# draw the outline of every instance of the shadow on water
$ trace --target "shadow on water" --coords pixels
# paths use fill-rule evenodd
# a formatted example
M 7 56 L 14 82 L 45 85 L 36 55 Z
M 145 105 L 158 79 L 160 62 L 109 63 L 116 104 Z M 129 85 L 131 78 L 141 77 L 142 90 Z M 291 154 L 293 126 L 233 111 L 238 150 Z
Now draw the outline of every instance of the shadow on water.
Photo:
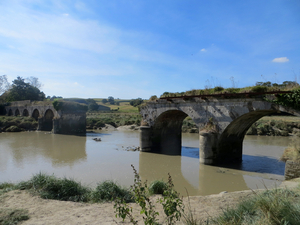
M 262 173 L 266 173 L 280 175 L 284 175 L 285 165 L 285 163 L 275 158 L 266 156 L 256 156 L 243 154 L 243 160 L 241 164 L 233 165 L 227 165 L 229 164 L 222 165 L 222 167 L 240 170 L 250 172 Z M 188 147 L 182 146 L 182 152 L 181 156 L 183 156 L 193 158 L 199 158 L 199 148 Z
M 182 146 L 182 150 L 181 155 L 182 156 L 193 158 L 199 158 L 199 148 L 195 148 L 191 147 Z

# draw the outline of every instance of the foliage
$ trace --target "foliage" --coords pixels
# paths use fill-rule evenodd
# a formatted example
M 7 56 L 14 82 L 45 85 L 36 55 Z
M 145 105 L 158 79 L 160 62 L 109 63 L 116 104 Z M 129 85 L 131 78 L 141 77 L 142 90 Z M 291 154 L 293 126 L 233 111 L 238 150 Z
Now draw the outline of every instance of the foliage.
M 35 77 L 31 76 L 25 79 L 26 80 L 27 80 L 30 85 L 39 89 L 43 86 L 41 82 L 39 81 L 37 77 Z
M 255 86 L 251 88 L 251 91 L 257 93 L 262 93 L 267 91 L 269 89 L 265 86 Z
M 90 111 L 94 111 L 98 110 L 99 106 L 97 103 L 90 103 L 88 106 L 88 110 Z
M 183 212 L 184 212 L 184 208 L 182 198 L 180 198 L 179 193 L 174 190 L 174 185 L 171 178 L 170 174 L 168 174 L 168 178 L 167 189 L 164 191 L 163 196 L 159 201 L 162 204 L 164 212 L 167 217 L 167 224 L 171 225 L 172 224 L 173 224 L 175 220 L 178 221 L 180 221 L 182 211 Z
M 106 99 L 102 99 L 102 103 L 104 104 L 108 102 L 108 100 Z
M 159 98 L 155 95 L 151 96 L 149 100 L 152 101 L 154 101 L 158 99 Z
M 131 185 L 131 189 L 133 192 L 135 201 L 141 208 L 141 209 L 140 213 L 146 215 L 142 217 L 145 225 L 153 225 L 158 224 L 157 219 L 156 217 L 160 214 L 159 213 L 155 211 L 155 207 L 148 196 L 149 196 L 148 191 L 147 185 L 147 181 L 146 180 L 143 184 L 142 182 L 139 175 L 135 169 L 133 165 L 131 165 L 133 169 L 134 173 L 134 183 L 132 187 Z M 116 211 L 116 217 L 119 217 L 118 216 L 124 220 L 128 216 L 130 220 L 133 224 L 137 224 L 137 223 L 132 215 L 132 211 L 126 203 L 120 199 L 119 199 L 115 201 L 115 203 L 114 207 Z
M 143 219 L 145 225 L 154 225 L 159 223 L 157 217 L 159 213 L 155 211 L 155 207 L 149 196 L 151 193 L 147 185 L 147 180 L 143 184 L 139 175 L 135 169 L 133 165 L 131 165 L 133 169 L 134 173 L 134 183 L 131 187 L 134 197 L 135 202 L 139 205 L 141 209 L 140 214 L 144 214 Z M 158 199 L 158 202 L 162 204 L 165 215 L 167 216 L 166 221 L 169 224 L 174 224 L 175 220 L 179 221 L 184 210 L 183 203 L 181 198 L 179 198 L 179 194 L 173 189 L 174 185 L 170 174 L 169 175 L 168 182 L 165 189 L 163 194 L 163 198 Z M 120 217 L 124 220 L 127 216 L 132 224 L 138 224 L 132 214 L 132 209 L 125 202 L 120 199 L 117 199 L 114 206 L 116 214 L 116 217 Z
M 292 91 L 292 93 L 278 94 L 276 99 L 272 101 L 274 102 L 281 105 L 294 108 L 295 109 L 300 109 L 300 88 L 297 89 Z
M 91 193 L 90 189 L 81 185 L 80 183 L 73 180 L 65 178 L 61 179 L 54 176 L 50 176 L 42 173 L 38 173 L 40 174 L 35 175 L 28 181 L 19 183 L 18 186 L 19 189 L 25 189 L 32 190 L 37 193 L 43 198 L 48 199 L 53 199 L 65 201 L 69 201 L 80 202 L 78 201 L 86 202 L 88 201 Z
M 7 101 L 19 101 L 26 100 L 41 101 L 45 98 L 45 94 L 38 89 L 38 88 L 33 86 L 28 83 L 25 82 L 23 78 L 19 77 L 16 77 L 18 78 L 14 80 L 10 90 L 9 90 L 7 95 L 6 98 Z
M 36 130 L 38 125 L 37 121 L 34 118 L 30 117 L 24 117 L 20 116 L 16 117 L 4 116 L 0 116 L 0 127 L 2 127 L 2 131 L 6 131 L 6 129 L 12 126 L 16 126 L 17 127 L 21 130 Z
M 19 132 L 24 130 L 14 125 L 12 126 L 11 126 L 5 129 L 7 130 L 4 131 L 9 132 Z
M 152 194 L 163 194 L 166 189 L 167 189 L 167 185 L 164 181 L 160 180 L 156 180 L 152 182 L 149 186 L 149 193 Z
M 133 197 L 132 193 L 128 190 L 124 188 L 121 187 L 114 182 L 112 181 L 105 181 L 97 185 L 96 189 L 93 193 L 93 200 L 97 202 L 106 201 L 113 201 L 117 199 L 117 198 L 121 200 L 122 201 L 129 202 L 133 202 Z
M 238 204 L 236 208 L 230 208 L 223 211 L 222 215 L 213 219 L 213 222 L 217 224 L 239 225 L 244 224 L 283 224 L 297 224 L 300 220 L 300 208 L 298 204 L 293 203 L 293 198 L 299 198 L 299 195 L 293 191 L 285 189 L 276 189 L 272 190 L 268 190 L 259 194 L 255 194 L 255 196 Z
M 293 137 L 291 142 L 287 148 L 285 149 L 283 154 L 280 159 L 282 161 L 286 162 L 287 160 L 291 160 L 295 162 L 300 162 L 300 133 L 299 133 Z
M 244 93 L 255 92 L 257 93 L 271 91 L 287 91 L 295 89 L 299 87 L 298 83 L 294 81 L 286 81 L 281 84 L 273 83 L 269 81 L 265 82 L 256 82 L 255 86 L 241 88 L 237 88 L 234 81 L 233 76 L 231 79 L 234 85 L 230 88 L 224 88 L 220 86 L 216 86 L 212 89 L 210 85 L 205 87 L 205 89 L 195 89 L 184 92 L 177 92 L 175 93 L 165 92 L 159 97 L 178 97 L 183 96 L 204 95 L 208 95 L 222 93 Z
M 143 102 L 144 101 L 140 98 L 136 98 L 138 99 L 133 99 L 130 101 L 130 105 L 134 106 L 135 107 L 141 105 Z
M 70 111 L 87 111 L 89 107 L 84 104 L 80 104 L 75 102 L 70 101 L 58 100 L 54 100 L 52 104 L 55 109 L 55 110 Z
M 3 225 L 13 225 L 20 224 L 18 223 L 29 219 L 28 210 L 20 209 L 2 208 L 0 210 L 0 224 Z
M 137 114 L 133 114 L 109 113 L 101 113 L 97 114 L 94 114 L 97 116 L 94 116 L 88 115 L 86 121 L 87 128 L 88 127 L 92 129 L 95 128 L 99 128 L 104 126 L 104 124 L 109 124 L 115 127 L 127 125 L 132 125 L 134 124 L 139 125 L 141 121 L 141 115 Z
M 108 98 L 108 102 L 112 105 L 116 104 L 115 103 L 114 97 L 110 96 Z
M 6 91 L 10 88 L 10 85 L 7 79 L 7 76 L 5 75 L 1 75 L 0 78 L 0 94 L 4 93 Z

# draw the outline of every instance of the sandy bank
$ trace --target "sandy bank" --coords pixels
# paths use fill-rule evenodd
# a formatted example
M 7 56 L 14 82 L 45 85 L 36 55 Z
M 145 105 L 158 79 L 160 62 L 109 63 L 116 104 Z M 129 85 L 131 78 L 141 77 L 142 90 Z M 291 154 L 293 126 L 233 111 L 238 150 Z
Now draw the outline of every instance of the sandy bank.
M 62 225 L 69 224 L 75 225 L 75 224 L 130 224 L 127 220 L 123 223 L 121 221 L 121 219 L 115 217 L 113 203 L 92 204 L 59 201 L 55 200 L 45 200 L 37 196 L 33 196 L 26 191 L 12 191 L 0 196 L 0 208 L 10 208 L 27 209 L 29 212 L 30 219 L 22 223 L 25 225 L 50 224 Z M 215 216 L 222 212 L 222 209 L 233 206 L 243 199 L 253 195 L 252 191 L 246 190 L 248 191 L 243 191 L 227 193 L 221 193 L 216 195 L 202 196 L 194 196 L 190 197 L 190 204 L 193 211 L 198 218 L 204 219 Z M 139 224 L 143 224 L 142 218 L 139 214 L 139 207 L 133 203 L 129 205 L 133 208 L 134 216 L 139 220 Z M 290 181 L 281 183 L 281 187 L 285 187 L 292 188 L 299 184 L 297 182 Z M 160 223 L 164 220 L 162 208 L 159 204 L 156 204 L 156 208 L 160 215 L 159 217 Z M 153 196 L 153 203 L 161 196 Z M 185 205 L 189 204 L 187 196 L 184 200 Z M 178 224 L 182 224 L 180 221 Z

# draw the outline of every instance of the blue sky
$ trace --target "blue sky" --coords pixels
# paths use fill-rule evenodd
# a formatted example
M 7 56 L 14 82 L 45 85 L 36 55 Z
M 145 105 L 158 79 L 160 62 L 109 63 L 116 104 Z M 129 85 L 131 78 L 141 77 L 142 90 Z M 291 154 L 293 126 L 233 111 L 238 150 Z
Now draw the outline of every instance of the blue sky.
M 258 81 L 268 81 L 281 83 L 285 80 L 300 82 L 300 0 L 294 0 L 204 0 L 83 0 L 0 0 L 0 75 L 7 75 L 10 82 L 18 76 L 25 77 L 36 76 L 43 84 L 42 90 L 46 94 L 66 97 L 97 98 L 112 96 L 116 98 L 127 99 L 140 97 L 147 99 L 153 95 L 159 96 L 164 92 L 178 92 L 215 86 L 232 87 L 241 87 L 253 85 Z

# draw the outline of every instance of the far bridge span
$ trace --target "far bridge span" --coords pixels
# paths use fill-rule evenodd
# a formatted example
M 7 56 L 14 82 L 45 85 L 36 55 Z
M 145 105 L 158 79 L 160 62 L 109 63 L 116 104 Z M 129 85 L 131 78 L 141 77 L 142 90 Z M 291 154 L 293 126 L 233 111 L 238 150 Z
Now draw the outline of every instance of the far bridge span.
M 57 110 L 53 107 L 52 102 L 33 102 L 29 100 L 19 101 L 11 102 L 10 105 L 5 107 L 6 115 L 11 116 L 25 116 L 32 117 L 38 121 L 38 126 L 37 130 L 44 131 L 52 131 L 57 134 L 85 134 L 86 130 L 86 115 L 85 111 L 71 111 Z
M 212 96 L 177 97 L 173 97 L 162 98 L 155 101 L 151 101 L 141 108 L 140 112 L 143 118 L 143 122 L 148 126 L 142 126 L 140 132 L 140 141 L 141 151 L 156 152 L 166 154 L 177 155 L 181 155 L 181 129 L 183 121 L 187 116 L 191 117 L 199 129 L 199 149 L 200 163 L 207 164 L 219 164 L 231 162 L 241 162 L 242 158 L 242 149 L 244 137 L 251 125 L 262 117 L 276 113 L 285 112 L 296 116 L 300 116 L 300 111 L 287 107 L 269 102 L 259 97 L 252 98 L 245 96 L 242 98 L 239 96 L 228 98 L 218 98 Z

